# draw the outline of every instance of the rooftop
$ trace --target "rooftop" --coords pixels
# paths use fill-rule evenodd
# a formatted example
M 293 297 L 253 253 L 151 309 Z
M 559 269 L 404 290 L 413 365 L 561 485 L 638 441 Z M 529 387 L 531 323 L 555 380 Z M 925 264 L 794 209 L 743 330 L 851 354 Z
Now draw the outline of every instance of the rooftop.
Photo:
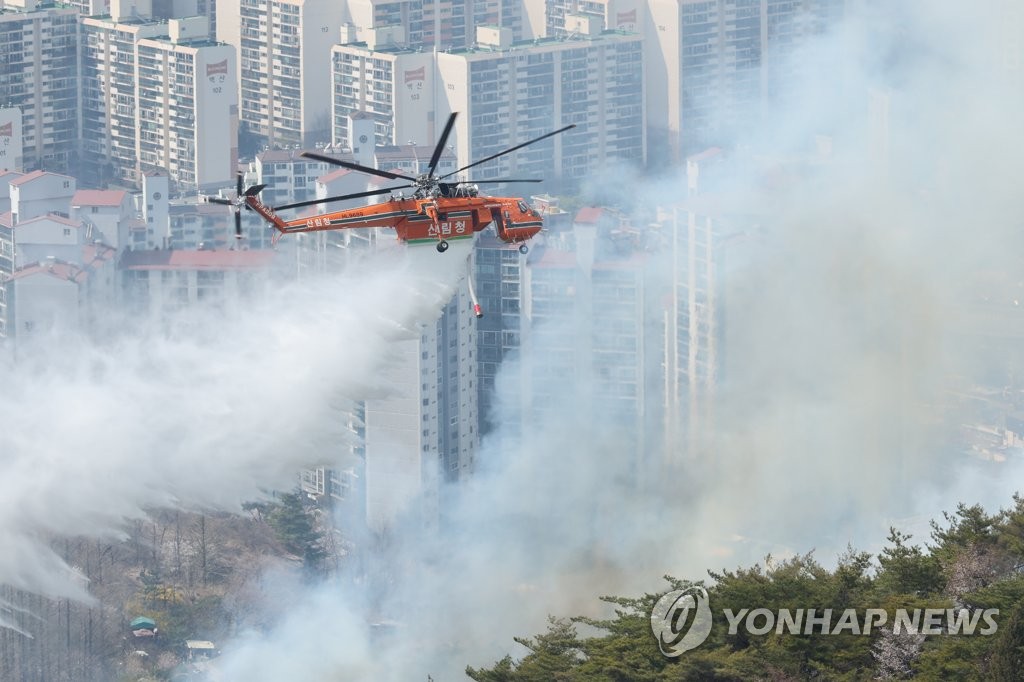
M 283 163 L 287 162 L 318 163 L 318 161 L 302 156 L 305 151 L 312 151 L 319 154 L 338 158 L 343 160 L 352 161 L 353 157 L 350 153 L 326 149 L 317 149 L 313 150 L 305 149 L 274 149 L 261 151 L 255 156 L 263 163 Z
M 125 252 L 121 259 L 121 268 L 128 270 L 248 270 L 262 269 L 270 266 L 276 254 L 274 250 L 146 250 Z
M 51 221 L 65 226 L 78 228 L 81 227 L 81 221 L 74 220 L 52 213 L 21 221 L 17 225 L 18 228 L 35 223 L 46 221 Z
M 346 168 L 339 168 L 329 172 L 319 177 L 317 181 L 323 184 L 329 183 L 340 179 L 356 171 Z
M 48 260 L 26 265 L 16 270 L 9 279 L 14 280 L 24 279 L 38 275 L 47 275 L 60 280 L 70 281 L 79 284 L 85 281 L 88 277 L 89 271 L 77 265 L 58 259 L 48 259 Z
M 127 192 L 123 190 L 77 190 L 73 196 L 71 206 L 99 206 L 116 207 L 121 206 L 127 195 Z
M 577 212 L 574 221 L 575 223 L 590 224 L 598 223 L 604 215 L 604 209 L 599 207 L 584 207 Z

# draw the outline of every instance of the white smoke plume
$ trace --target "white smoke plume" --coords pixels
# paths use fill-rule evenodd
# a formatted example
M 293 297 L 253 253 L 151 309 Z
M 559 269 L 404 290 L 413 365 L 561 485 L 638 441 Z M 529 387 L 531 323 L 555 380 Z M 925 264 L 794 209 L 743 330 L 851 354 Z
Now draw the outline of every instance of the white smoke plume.
M 483 443 L 483 471 L 458 493 L 453 527 L 436 538 L 403 533 L 377 568 L 397 573 L 381 609 L 400 624 L 385 644 L 312 630 L 318 614 L 358 612 L 363 585 L 348 589 L 333 585 L 302 601 L 278 630 L 229 654 L 227 668 L 257 680 L 259 670 L 298 660 L 274 642 L 320 641 L 318 671 L 343 672 L 363 655 L 372 679 L 460 679 L 464 665 L 488 666 L 506 653 L 525 654 L 511 638 L 541 632 L 547 615 L 595 614 L 600 594 L 633 594 L 659 588 L 662 573 L 700 580 L 706 571 L 814 549 L 826 564 L 848 545 L 877 552 L 890 524 L 913 527 L 962 501 L 1004 506 L 1021 479 L 1020 462 L 972 462 L 950 439 L 967 415 L 947 401 L 949 387 L 1004 380 L 1012 348 L 997 339 L 1011 337 L 1018 323 L 1011 307 L 979 307 L 973 285 L 988 275 L 1023 272 L 1018 165 L 1024 151 L 1022 55 L 1011 50 L 1022 17 L 1013 4 L 984 3 L 925 2 L 873 3 L 797 56 L 804 64 L 829 64 L 829 77 L 793 81 L 789 98 L 736 141 L 745 162 L 723 182 L 733 211 L 762 216 L 762 235 L 727 275 L 726 360 L 707 449 L 695 454 L 677 442 L 678 466 L 654 473 L 662 485 L 634 488 L 631 445 L 599 414 L 585 412 L 572 386 L 542 420 L 529 423 L 528 447 L 508 450 L 504 439 Z M 682 179 L 636 188 L 639 206 L 684 196 Z M 812 168 L 777 160 L 813 156 L 815 135 L 827 135 L 832 149 Z M 513 435 L 518 429 L 514 400 L 506 395 L 500 411 Z M 765 188 L 766 167 L 785 168 L 785 182 Z
M 125 334 L 98 344 L 82 338 L 56 338 L 0 367 L 0 431 L 3 441 L 0 458 L 0 583 L 41 594 L 89 600 L 88 589 L 46 545 L 40 534 L 107 536 L 121 533 L 126 521 L 144 517 L 146 509 L 172 506 L 235 509 L 269 489 L 292 489 L 299 469 L 334 458 L 343 442 L 342 409 L 372 390 L 389 390 L 378 383 L 374 373 L 387 358 L 389 342 L 408 336 L 418 323 L 435 320 L 463 275 L 469 244 L 454 244 L 446 255 L 430 249 L 387 249 L 340 275 L 270 286 L 229 311 L 201 310 L 171 318 L 168 331 Z
M 1011 287 L 1023 278 L 1019 171 L 1024 145 L 1021 57 L 1008 39 L 1023 32 L 1014 4 L 913 1 L 876 4 L 800 54 L 806 63 L 836 65 L 833 81 L 794 81 L 790 99 L 739 140 L 749 162 L 763 149 L 767 158 L 806 154 L 816 134 L 830 135 L 834 151 L 817 169 L 767 192 L 748 162 L 725 183 L 738 209 L 763 215 L 764 243 L 728 272 L 727 372 L 723 373 L 709 448 L 694 459 L 679 442 L 680 467 L 659 472 L 661 485 L 633 486 L 631 444 L 599 415 L 582 410 L 573 389 L 531 429 L 527 447 L 509 449 L 506 438 L 484 441 L 479 475 L 452 496 L 454 526 L 433 537 L 405 531 L 351 580 L 298 592 L 273 630 L 227 642 L 221 663 L 227 679 L 460 679 L 464 665 L 488 666 L 506 653 L 524 654 L 511 638 L 542 632 L 547 615 L 595 614 L 602 594 L 634 594 L 659 588 L 663 572 L 699 580 L 706 569 L 748 564 L 767 555 L 816 549 L 826 563 L 848 544 L 875 551 L 889 524 L 908 518 L 932 517 L 960 501 L 1004 505 L 1021 476 L 1017 462 L 1004 463 L 993 486 L 990 473 L 946 446 L 962 415 L 943 404 L 947 386 L 1001 380 L 1015 321 L 1013 308 L 980 307 L 972 297 L 977 273 L 1008 273 Z M 0 578 L 26 588 L 75 594 L 54 557 L 31 543 L 33 528 L 70 533 L 109 532 L 153 502 L 229 504 L 285 480 L 317 450 L 299 446 L 325 419 L 323 407 L 340 385 L 344 399 L 373 384 L 372 369 L 391 325 L 377 317 L 384 306 L 402 305 L 407 289 L 385 274 L 374 282 L 341 278 L 367 300 L 356 309 L 323 298 L 303 316 L 284 306 L 281 319 L 259 314 L 228 343 L 198 349 L 181 340 L 151 358 L 140 343 L 135 352 L 96 350 L 88 371 L 44 370 L 13 383 L 23 405 L 77 407 L 79 424 L 103 421 L 90 444 L 102 476 L 63 451 L 83 444 L 44 430 L 39 454 L 39 428 L 23 428 L 6 409 L 3 433 L 23 434 L 10 461 L 20 485 L 3 478 L 0 542 L 24 544 L 28 560 L 0 562 Z M 40 462 L 65 458 L 85 487 L 82 495 L 69 491 L 78 514 L 55 510 L 31 493 L 65 493 L 64 480 L 30 478 Z M 684 195 L 681 179 L 634 192 L 649 204 Z M 514 397 L 501 392 L 498 408 L 513 435 L 519 427 Z M 388 313 L 407 324 L 406 313 L 438 309 L 440 298 Z M 116 392 L 106 398 L 88 389 L 97 372 Z M 374 615 L 397 623 L 382 634 L 366 626 Z M 151 392 L 136 375 L 144 370 L 165 386 Z M 48 387 L 68 387 L 77 400 L 54 398 Z M 210 449 L 226 452 L 224 461 L 188 455 Z M 132 458 L 142 451 L 157 477 Z M 192 391 L 197 374 L 212 394 Z M 146 426 L 124 426 L 118 410 Z M 238 443 L 249 432 L 271 438 Z M 254 335 L 271 341 L 244 349 Z M 175 408 L 185 411 L 173 420 L 161 414 Z M 338 316 L 314 314 L 320 304 Z

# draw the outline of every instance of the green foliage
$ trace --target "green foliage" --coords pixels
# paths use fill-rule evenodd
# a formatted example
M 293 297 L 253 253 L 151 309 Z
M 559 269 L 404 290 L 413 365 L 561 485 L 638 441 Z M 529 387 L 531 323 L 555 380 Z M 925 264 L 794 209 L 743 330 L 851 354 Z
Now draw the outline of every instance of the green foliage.
M 1020 568 L 1024 562 L 1024 497 L 1016 493 L 1013 497 L 1014 504 L 1013 508 L 1004 511 L 1001 516 L 1001 520 L 997 527 L 997 544 L 1014 560 L 1016 568 Z
M 992 682 L 1009 682 L 1013 680 L 1019 680 L 1024 670 L 1024 605 L 1018 604 L 1001 627 L 996 640 L 992 648 L 992 653 L 987 672 Z
M 279 504 L 271 508 L 266 514 L 268 522 L 275 532 L 278 538 L 288 551 L 303 558 L 304 566 L 309 569 L 318 569 L 326 555 L 321 545 L 322 535 L 315 527 L 312 517 L 306 511 L 301 493 L 297 492 L 284 493 L 279 496 Z
M 571 672 L 579 662 L 579 645 L 574 627 L 570 621 L 549 618 L 549 628 L 547 633 L 539 636 L 532 640 L 518 637 L 514 640 L 531 651 L 515 666 L 507 656 L 496 668 L 490 671 L 476 670 L 467 666 L 466 674 L 472 679 L 482 682 L 499 682 L 505 680 L 513 680 L 525 682 L 555 682 L 573 679 Z
M 933 553 L 945 567 L 963 550 L 974 546 L 989 547 L 994 546 L 997 540 L 996 525 L 999 521 L 999 515 L 989 516 L 979 505 L 967 506 L 960 502 L 955 513 L 942 513 L 948 525 L 944 528 L 932 520 L 932 535 L 936 543 Z
M 600 597 L 613 608 L 611 618 L 552 619 L 547 633 L 534 639 L 515 639 L 531 651 L 519 661 L 508 655 L 489 669 L 466 669 L 470 678 L 482 682 L 516 682 L 538 680 L 673 682 L 693 680 L 863 680 L 914 677 L 921 679 L 1021 680 L 1024 661 L 1024 552 L 1024 498 L 1015 495 L 1013 508 L 989 516 L 981 507 L 961 505 L 940 524 L 932 523 L 933 547 L 911 544 L 911 536 L 891 527 L 887 543 L 874 564 L 871 555 L 848 548 L 831 571 L 823 567 L 810 553 L 779 561 L 768 556 L 762 565 L 710 573 L 708 586 L 666 576 L 670 589 L 637 597 Z M 669 591 L 696 586 L 705 587 L 716 619 L 706 642 L 677 658 L 664 657 L 651 630 L 650 613 L 660 597 Z M 844 609 L 851 608 L 863 616 L 867 609 L 884 609 L 887 623 L 867 634 L 850 631 L 823 636 L 820 629 L 791 631 L 778 623 L 764 635 L 754 635 L 741 625 L 731 634 L 724 610 L 734 613 L 762 607 L 777 615 L 780 610 L 833 610 L 831 625 L 835 628 Z M 973 635 L 892 633 L 896 609 L 954 609 L 957 614 L 962 607 L 980 626 Z M 984 609 L 998 609 L 996 633 L 985 634 Z M 584 625 L 598 633 L 580 639 L 573 625 Z
M 907 544 L 912 536 L 900 532 L 894 528 L 890 528 L 888 544 L 882 551 L 878 558 L 881 570 L 877 579 L 877 586 L 882 594 L 903 594 L 923 596 L 940 593 L 944 582 L 940 565 L 936 557 L 923 552 L 920 546 Z

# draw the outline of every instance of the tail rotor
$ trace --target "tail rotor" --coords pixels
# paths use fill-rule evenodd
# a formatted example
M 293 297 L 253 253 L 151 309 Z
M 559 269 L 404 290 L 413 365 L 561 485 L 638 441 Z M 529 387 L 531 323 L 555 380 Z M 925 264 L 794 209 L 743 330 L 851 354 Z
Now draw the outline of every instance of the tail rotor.
M 241 210 L 242 206 L 249 208 L 245 203 L 245 197 L 252 194 L 256 194 L 263 188 L 262 184 L 251 187 L 247 190 L 243 190 L 243 174 L 238 172 L 237 177 L 236 194 L 233 199 L 226 199 L 219 197 L 208 197 L 207 202 L 231 206 L 234 208 L 234 213 L 235 235 L 236 239 L 242 239 Z

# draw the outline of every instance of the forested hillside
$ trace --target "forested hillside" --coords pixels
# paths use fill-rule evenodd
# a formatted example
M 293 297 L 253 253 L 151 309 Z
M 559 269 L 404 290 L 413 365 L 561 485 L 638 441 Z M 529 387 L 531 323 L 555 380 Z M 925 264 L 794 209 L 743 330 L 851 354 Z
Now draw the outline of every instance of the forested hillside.
M 51 548 L 80 573 L 81 584 L 95 600 L 90 602 L 51 598 L 0 585 L 0 614 L 12 627 L 0 628 L 0 680 L 61 681 L 167 679 L 186 662 L 185 640 L 209 640 L 219 645 L 243 626 L 257 629 L 273 621 L 273 614 L 261 613 L 261 578 L 275 566 L 287 572 L 321 574 L 341 553 L 336 533 L 321 527 L 319 514 L 300 493 L 285 493 L 268 502 L 248 505 L 245 514 L 159 511 L 129 525 L 124 538 L 88 539 L 52 539 Z M 156 634 L 133 635 L 132 621 L 142 616 L 156 623 Z
M 1016 495 L 1010 508 L 990 515 L 980 507 L 962 505 L 933 524 L 931 536 L 925 543 L 893 529 L 878 557 L 851 548 L 828 570 L 811 553 L 778 561 L 769 556 L 761 565 L 731 570 L 710 571 L 698 584 L 705 586 L 713 615 L 713 626 L 707 641 L 675 658 L 663 655 L 652 632 L 651 611 L 660 596 L 671 590 L 690 588 L 695 584 L 666 575 L 667 584 L 652 585 L 652 592 L 638 597 L 599 597 L 614 607 L 613 617 L 602 620 L 565 616 L 553 617 L 547 632 L 531 638 L 516 638 L 518 656 L 509 655 L 488 669 L 466 669 L 469 677 L 480 682 L 535 682 L 601 680 L 659 681 L 676 680 L 807 680 L 935 679 L 1020 680 L 1024 674 L 1024 498 Z M 869 634 L 854 634 L 849 628 L 838 634 L 791 634 L 785 629 L 756 636 L 740 625 L 732 635 L 722 612 L 760 608 L 841 612 L 845 609 L 885 609 L 892 625 L 896 609 L 967 609 L 967 617 L 980 616 L 979 610 L 998 609 L 997 632 L 988 635 L 923 634 L 878 627 Z

